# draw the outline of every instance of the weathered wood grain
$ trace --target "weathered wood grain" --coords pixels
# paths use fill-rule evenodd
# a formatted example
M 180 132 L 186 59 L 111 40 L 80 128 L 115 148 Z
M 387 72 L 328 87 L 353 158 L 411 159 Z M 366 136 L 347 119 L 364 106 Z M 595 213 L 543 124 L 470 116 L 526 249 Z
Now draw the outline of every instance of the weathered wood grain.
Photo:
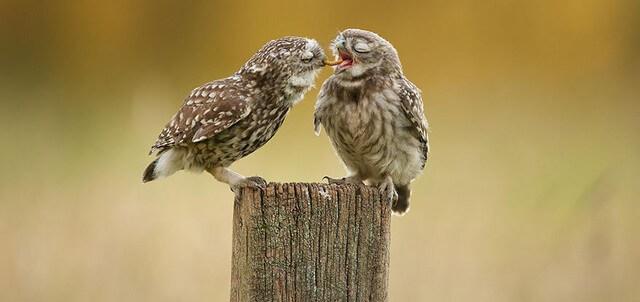
M 231 291 L 231 302 L 258 301 L 388 301 L 388 284 L 391 210 L 389 201 L 383 200 L 377 189 L 363 186 L 295 183 L 279 184 L 272 183 L 264 190 L 245 188 L 236 196 L 233 221 L 233 245 Z

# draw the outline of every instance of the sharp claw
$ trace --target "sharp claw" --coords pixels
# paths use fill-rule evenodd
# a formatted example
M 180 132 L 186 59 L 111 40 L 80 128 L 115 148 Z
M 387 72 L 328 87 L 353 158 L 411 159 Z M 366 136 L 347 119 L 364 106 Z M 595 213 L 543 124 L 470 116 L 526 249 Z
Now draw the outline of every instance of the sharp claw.
M 386 197 L 392 204 L 396 202 L 398 198 L 398 194 L 395 189 L 393 184 L 391 183 L 382 183 L 378 188 L 381 195 L 386 196 Z
M 231 190 L 235 193 L 238 189 L 245 187 L 260 189 L 262 190 L 266 188 L 267 184 L 267 181 L 261 177 L 257 176 L 251 176 L 253 177 L 248 177 L 243 180 L 235 185 L 231 186 Z
M 385 195 L 387 199 L 392 202 L 392 204 L 396 202 L 397 198 L 397 192 L 396 194 L 395 190 L 384 190 L 387 192 L 381 192 L 381 193 L 384 197 Z
M 247 177 L 247 185 L 250 186 L 257 187 L 261 189 L 265 189 L 267 185 L 267 181 L 261 177 L 257 176 Z

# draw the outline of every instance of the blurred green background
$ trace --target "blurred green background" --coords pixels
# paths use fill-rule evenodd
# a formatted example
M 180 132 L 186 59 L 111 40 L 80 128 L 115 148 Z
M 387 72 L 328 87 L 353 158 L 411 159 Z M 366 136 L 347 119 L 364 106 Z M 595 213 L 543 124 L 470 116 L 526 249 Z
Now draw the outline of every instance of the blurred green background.
M 340 29 L 352 27 L 374 30 L 397 46 L 407 76 L 423 90 L 426 112 L 431 124 L 432 155 L 424 174 L 415 182 L 412 209 L 406 217 L 392 219 L 391 301 L 638 301 L 640 297 L 640 172 L 640 3 L 636 0 L 445 1 L 287 2 L 255 1 L 12 1 L 0 0 L 0 178 L 0 301 L 228 301 L 230 276 L 232 193 L 207 174 L 176 173 L 173 177 L 143 185 L 140 174 L 152 158 L 146 155 L 158 132 L 194 86 L 234 73 L 265 41 L 285 35 L 309 36 L 327 45 Z M 323 175 L 339 176 L 344 173 L 325 136 L 313 136 L 311 115 L 318 90 L 314 88 L 290 114 L 280 131 L 266 146 L 232 166 L 245 175 L 258 174 L 272 181 L 319 181 Z M 317 86 L 330 74 L 329 68 L 321 73 Z

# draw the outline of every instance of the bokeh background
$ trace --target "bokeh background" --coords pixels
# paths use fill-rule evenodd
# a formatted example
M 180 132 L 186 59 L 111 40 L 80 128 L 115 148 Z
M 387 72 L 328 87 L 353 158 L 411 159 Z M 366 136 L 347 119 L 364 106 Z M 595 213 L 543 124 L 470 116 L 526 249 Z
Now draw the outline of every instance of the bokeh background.
M 0 301 L 227 301 L 230 281 L 232 193 L 207 174 L 178 173 L 171 178 L 143 185 L 140 174 L 151 159 L 146 151 L 192 87 L 232 74 L 267 40 L 286 35 L 312 36 L 326 46 L 341 28 L 354 27 L 376 31 L 397 46 L 407 76 L 423 90 L 426 112 L 431 124 L 432 156 L 424 174 L 414 183 L 413 208 L 407 216 L 392 220 L 391 301 L 640 301 L 640 55 L 640 3 L 636 0 L 443 1 L 283 1 L 158 1 L 154 0 L 70 1 L 0 0 Z M 318 90 L 314 88 L 290 114 L 281 130 L 266 146 L 233 166 L 244 175 L 258 174 L 272 181 L 319 181 L 323 175 L 337 176 L 344 173 L 325 136 L 312 135 L 312 110 Z M 317 86 L 330 74 L 329 68 L 321 73 Z

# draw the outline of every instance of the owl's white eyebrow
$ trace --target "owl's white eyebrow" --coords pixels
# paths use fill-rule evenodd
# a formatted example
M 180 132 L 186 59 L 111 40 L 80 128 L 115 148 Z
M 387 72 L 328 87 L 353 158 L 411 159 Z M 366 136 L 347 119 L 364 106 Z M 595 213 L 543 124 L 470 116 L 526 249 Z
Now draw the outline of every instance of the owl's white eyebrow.
M 306 46 L 305 44 L 305 49 L 307 50 L 311 50 L 311 49 L 319 47 L 319 45 L 317 41 L 313 39 L 308 39 Z

